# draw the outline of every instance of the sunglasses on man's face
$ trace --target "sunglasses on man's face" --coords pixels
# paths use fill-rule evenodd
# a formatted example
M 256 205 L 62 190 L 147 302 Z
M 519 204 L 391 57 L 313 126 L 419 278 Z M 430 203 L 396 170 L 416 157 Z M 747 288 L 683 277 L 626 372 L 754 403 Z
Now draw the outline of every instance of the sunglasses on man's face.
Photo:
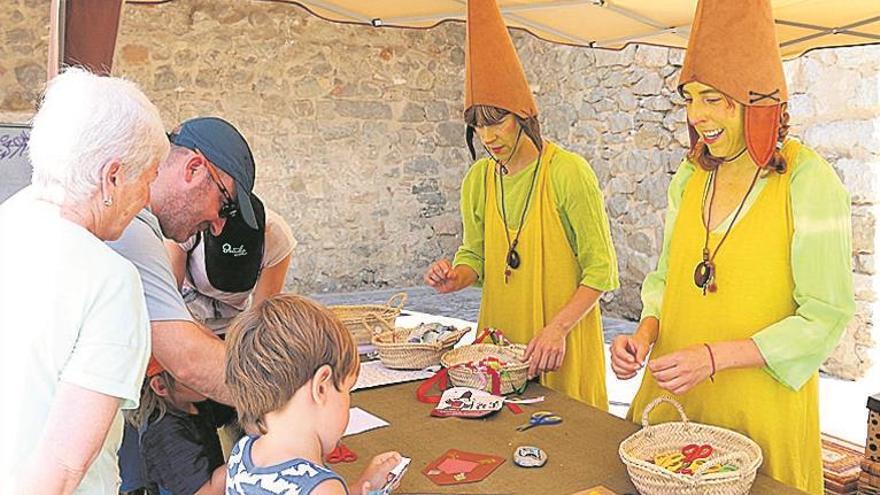
M 220 179 L 218 173 L 199 149 L 193 150 L 203 159 L 212 181 L 216 184 L 223 197 L 224 201 L 219 210 L 218 217 L 226 219 L 236 217 L 239 212 L 239 207 L 238 205 Z

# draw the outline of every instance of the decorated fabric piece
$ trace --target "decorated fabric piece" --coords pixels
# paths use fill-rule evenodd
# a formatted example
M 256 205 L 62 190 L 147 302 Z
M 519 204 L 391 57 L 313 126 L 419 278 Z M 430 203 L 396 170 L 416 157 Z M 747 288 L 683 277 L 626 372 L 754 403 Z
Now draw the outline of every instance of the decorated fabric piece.
M 475 418 L 484 417 L 500 410 L 503 406 L 505 401 L 504 397 L 491 394 L 481 390 L 465 387 L 454 387 L 444 391 L 438 404 L 431 412 L 432 417 L 453 417 Z
M 679 87 L 690 82 L 697 81 L 714 88 L 746 106 L 745 117 L 746 142 L 752 159 L 760 166 L 766 165 L 773 153 L 777 140 L 782 103 L 789 101 L 776 34 L 776 29 L 769 0 L 744 0 L 733 2 L 726 0 L 699 0 L 679 81 Z M 692 147 L 698 138 L 695 130 L 688 123 Z
M 422 470 L 423 474 L 436 484 L 441 485 L 451 485 L 478 482 L 486 478 L 504 462 L 504 458 L 485 454 L 473 453 L 450 449 L 445 453 Z

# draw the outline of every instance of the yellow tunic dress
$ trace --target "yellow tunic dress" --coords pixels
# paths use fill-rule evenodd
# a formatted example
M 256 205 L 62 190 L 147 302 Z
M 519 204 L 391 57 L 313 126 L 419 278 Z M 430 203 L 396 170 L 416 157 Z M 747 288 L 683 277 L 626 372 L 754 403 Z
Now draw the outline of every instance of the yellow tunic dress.
M 497 205 L 495 172 L 486 172 L 486 200 L 484 224 L 484 252 L 483 287 L 479 321 L 480 328 L 493 327 L 501 329 L 511 342 L 526 344 L 567 304 L 579 286 L 582 270 L 568 240 L 556 207 L 555 192 L 549 177 L 555 154 L 559 151 L 555 144 L 547 143 L 544 148 L 535 188 L 521 231 L 517 250 L 522 260 L 520 267 L 513 271 L 509 281 L 505 283 L 505 261 L 508 249 L 504 223 Z M 603 338 L 600 310 L 597 305 L 572 330 L 566 339 L 566 352 L 561 370 L 542 375 L 542 383 L 571 397 L 607 411 Z M 510 240 L 516 236 L 516 229 L 510 229 Z
M 699 168 L 685 188 L 679 213 L 669 245 L 669 268 L 661 312 L 659 337 L 652 351 L 652 359 L 698 344 L 750 338 L 760 330 L 796 313 L 797 306 L 793 296 L 795 285 L 792 273 L 791 250 L 793 219 L 789 195 L 790 181 L 800 144 L 792 141 L 782 150 L 790 166 L 786 174 L 771 174 L 754 204 L 736 224 L 715 259 L 717 292 L 704 295 L 694 284 L 693 273 L 703 248 L 705 232 L 701 219 L 702 196 L 709 174 Z M 690 419 L 731 429 L 747 435 L 761 446 L 765 459 L 761 471 L 782 482 L 816 495 L 823 493 L 818 403 L 818 376 L 815 372 L 798 391 L 786 387 L 761 368 L 727 370 L 717 374 L 714 382 L 707 380 L 675 399 L 681 402 Z M 659 395 L 668 395 L 647 372 L 629 412 L 629 418 L 640 418 L 646 405 Z M 676 411 L 661 407 L 651 414 L 651 423 L 678 420 Z M 713 252 L 723 233 L 712 232 L 709 245 Z

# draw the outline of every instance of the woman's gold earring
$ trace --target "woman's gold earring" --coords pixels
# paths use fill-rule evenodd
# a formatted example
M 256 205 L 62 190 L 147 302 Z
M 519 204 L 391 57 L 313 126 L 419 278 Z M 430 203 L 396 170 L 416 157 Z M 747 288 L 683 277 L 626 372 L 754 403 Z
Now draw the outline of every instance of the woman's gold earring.
M 109 207 L 113 205 L 112 196 L 111 198 L 107 198 L 103 200 L 103 205 L 104 203 L 105 207 Z

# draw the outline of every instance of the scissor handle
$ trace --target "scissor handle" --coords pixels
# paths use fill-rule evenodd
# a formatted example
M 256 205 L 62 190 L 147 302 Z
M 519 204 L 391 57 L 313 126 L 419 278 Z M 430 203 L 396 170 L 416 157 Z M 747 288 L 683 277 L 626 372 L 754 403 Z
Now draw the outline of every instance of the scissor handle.
M 562 417 L 561 417 L 557 415 L 552 415 L 548 416 L 544 416 L 538 419 L 539 423 L 542 424 L 557 424 L 562 422 Z
M 682 448 L 681 453 L 684 455 L 687 462 L 691 462 L 697 459 L 706 458 L 710 456 L 713 452 L 711 445 L 705 444 L 690 444 Z
M 715 466 L 721 466 L 733 462 L 737 462 L 739 465 L 739 469 L 737 472 L 741 478 L 745 474 L 745 467 L 748 463 L 750 459 L 746 454 L 740 451 L 736 451 L 721 456 L 705 463 L 697 468 L 694 472 L 694 478 L 698 479 L 707 474 L 706 471 Z M 718 473 L 708 473 L 711 474 L 720 474 Z

